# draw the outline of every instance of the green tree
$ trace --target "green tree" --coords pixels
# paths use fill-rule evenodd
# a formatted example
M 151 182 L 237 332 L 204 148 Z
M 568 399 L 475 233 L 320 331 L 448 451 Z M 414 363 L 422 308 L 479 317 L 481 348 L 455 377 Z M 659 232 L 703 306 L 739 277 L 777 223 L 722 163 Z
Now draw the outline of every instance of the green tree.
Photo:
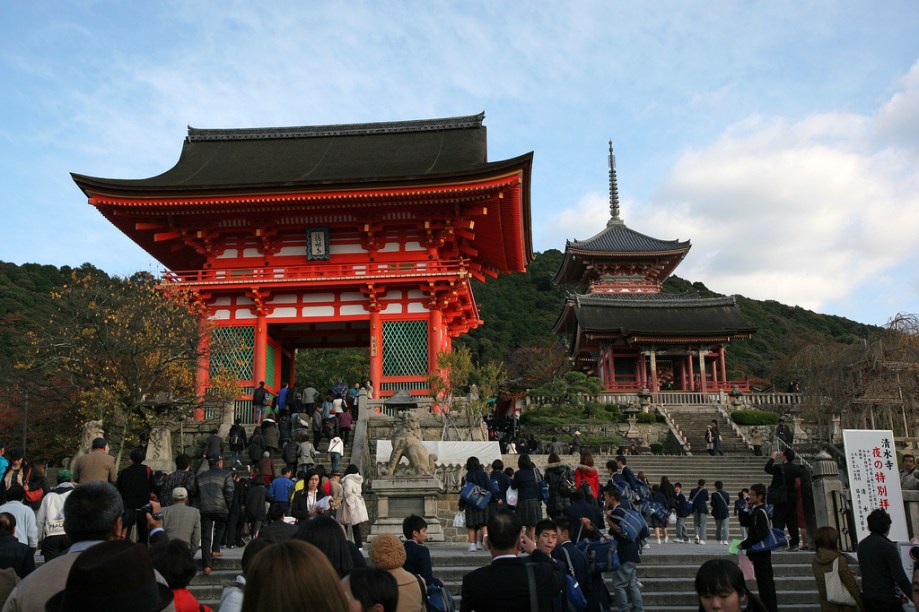
M 119 461 L 126 446 L 144 443 L 151 427 L 188 416 L 204 399 L 196 395 L 195 382 L 200 358 L 209 359 L 211 351 L 223 351 L 231 348 L 199 343 L 199 333 L 209 333 L 209 326 L 203 319 L 203 306 L 190 295 L 177 290 L 165 295 L 151 275 L 141 272 L 126 279 L 108 278 L 103 275 L 74 272 L 70 281 L 58 291 L 52 292 L 52 315 L 46 325 L 28 334 L 28 346 L 17 367 L 28 374 L 28 381 L 39 397 L 42 388 L 53 387 L 64 409 L 72 410 L 83 419 L 102 419 L 107 435 L 118 450 Z M 223 404 L 238 393 L 236 382 L 219 370 L 212 372 L 209 399 Z

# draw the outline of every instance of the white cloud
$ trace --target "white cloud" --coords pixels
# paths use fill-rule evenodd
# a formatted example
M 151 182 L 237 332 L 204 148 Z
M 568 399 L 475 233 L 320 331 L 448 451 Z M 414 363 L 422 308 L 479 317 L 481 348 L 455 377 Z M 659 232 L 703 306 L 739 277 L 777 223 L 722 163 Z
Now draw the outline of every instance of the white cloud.
M 834 112 L 815 114 L 799 119 L 753 117 L 732 126 L 707 147 L 685 151 L 673 166 L 669 178 L 649 202 L 631 208 L 622 214 L 630 228 L 663 239 L 690 238 L 695 246 L 676 273 L 694 281 L 701 281 L 716 291 L 793 304 L 819 310 L 829 303 L 841 302 L 878 280 L 877 288 L 896 300 L 896 287 L 881 279 L 898 263 L 919 254 L 916 230 L 919 225 L 919 148 L 919 62 L 901 82 L 901 89 L 882 104 L 874 116 Z M 603 198 L 588 193 L 572 208 L 558 212 L 551 221 L 555 236 L 560 232 L 584 239 L 585 227 L 601 229 L 606 216 Z

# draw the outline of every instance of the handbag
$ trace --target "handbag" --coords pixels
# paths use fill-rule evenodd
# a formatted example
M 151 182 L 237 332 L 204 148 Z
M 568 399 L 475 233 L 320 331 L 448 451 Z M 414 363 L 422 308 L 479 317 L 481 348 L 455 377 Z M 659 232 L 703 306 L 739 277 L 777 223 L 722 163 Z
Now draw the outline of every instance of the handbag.
M 758 553 L 770 551 L 788 546 L 788 542 L 784 530 L 772 527 L 771 521 L 763 508 L 762 512 L 766 515 L 768 529 L 766 538 L 752 545 L 749 550 L 754 553 Z
M 458 511 L 455 515 L 453 521 L 453 528 L 466 528 L 465 513 L 462 511 Z
M 824 575 L 827 598 L 828 602 L 833 604 L 851 606 L 856 606 L 855 600 L 844 584 L 839 573 L 838 565 L 839 561 L 839 556 L 833 561 L 832 570 Z
M 566 597 L 568 604 L 568 608 L 578 611 L 584 610 L 587 606 L 587 600 L 575 576 L 572 563 L 568 552 L 564 547 L 560 547 L 567 560 L 568 574 L 566 574 Z
M 479 510 L 484 510 L 491 498 L 492 494 L 484 488 L 480 487 L 473 483 L 467 482 L 461 491 L 460 495 L 460 499 L 466 503 L 475 507 Z
M 677 516 L 675 512 L 671 511 L 667 519 L 667 524 L 670 525 L 675 525 L 677 521 Z
M 510 487 L 507 491 L 505 498 L 507 505 L 512 506 L 516 506 L 518 502 L 519 498 L 519 494 L 517 489 Z

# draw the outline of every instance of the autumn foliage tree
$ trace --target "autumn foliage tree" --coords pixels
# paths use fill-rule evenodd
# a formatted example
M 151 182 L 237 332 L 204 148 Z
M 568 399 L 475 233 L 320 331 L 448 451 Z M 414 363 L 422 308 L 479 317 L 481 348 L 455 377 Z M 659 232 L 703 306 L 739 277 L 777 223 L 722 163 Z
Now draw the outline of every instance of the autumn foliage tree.
M 483 417 L 488 411 L 488 402 L 498 391 L 499 386 L 507 379 L 507 374 L 502 364 L 491 361 L 486 361 L 476 364 L 468 347 L 460 346 L 449 352 L 438 353 L 438 371 L 429 376 L 430 395 L 436 403 L 445 408 L 444 423 L 444 439 L 447 439 L 452 410 L 462 406 L 461 410 L 456 411 L 463 416 L 467 439 L 472 439 L 472 432 L 479 427 Z
M 151 427 L 187 417 L 203 400 L 195 391 L 196 372 L 202 356 L 208 361 L 211 351 L 228 349 L 199 342 L 200 332 L 208 333 L 201 306 L 190 296 L 177 291 L 165 296 L 152 275 L 141 272 L 125 279 L 107 277 L 103 274 L 87 274 L 77 271 L 61 289 L 52 293 L 52 315 L 46 325 L 28 334 L 28 346 L 18 364 L 25 383 L 33 389 L 32 396 L 39 397 L 52 388 L 60 409 L 79 415 L 80 420 L 102 419 L 107 435 L 120 457 L 125 447 L 145 443 Z M 236 394 L 235 384 L 227 372 L 212 372 L 211 385 L 215 400 L 224 401 Z

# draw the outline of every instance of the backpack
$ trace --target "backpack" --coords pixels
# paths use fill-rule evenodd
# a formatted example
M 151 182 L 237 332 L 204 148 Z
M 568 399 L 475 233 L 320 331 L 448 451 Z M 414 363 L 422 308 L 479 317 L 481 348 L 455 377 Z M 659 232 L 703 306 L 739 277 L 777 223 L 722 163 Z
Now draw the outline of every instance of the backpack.
M 650 531 L 644 517 L 636 510 L 629 509 L 623 511 L 624 515 L 613 515 L 620 519 L 618 523 L 621 531 L 621 536 L 626 540 L 630 542 L 637 542 L 650 536 Z
M 299 444 L 292 440 L 285 444 L 282 450 L 282 456 L 283 460 L 287 463 L 296 463 L 298 458 Z
M 489 482 L 489 489 L 493 496 L 500 496 L 502 491 L 501 490 L 501 485 L 499 481 L 495 478 L 491 478 Z
M 633 497 L 633 493 L 631 488 L 627 481 L 622 480 L 618 481 L 613 481 L 614 486 L 616 486 L 620 493 L 621 498 L 627 500 L 631 500 Z
M 454 599 L 451 593 L 443 587 L 433 582 L 425 588 L 422 577 L 416 574 L 416 578 L 422 591 L 422 598 L 426 605 L 427 612 L 455 612 L 456 606 Z
M 536 478 L 536 482 L 537 488 L 540 494 L 540 497 L 543 502 L 548 502 L 550 495 L 549 487 L 548 483 L 542 476 L 539 471 L 534 468 L 534 477 Z

